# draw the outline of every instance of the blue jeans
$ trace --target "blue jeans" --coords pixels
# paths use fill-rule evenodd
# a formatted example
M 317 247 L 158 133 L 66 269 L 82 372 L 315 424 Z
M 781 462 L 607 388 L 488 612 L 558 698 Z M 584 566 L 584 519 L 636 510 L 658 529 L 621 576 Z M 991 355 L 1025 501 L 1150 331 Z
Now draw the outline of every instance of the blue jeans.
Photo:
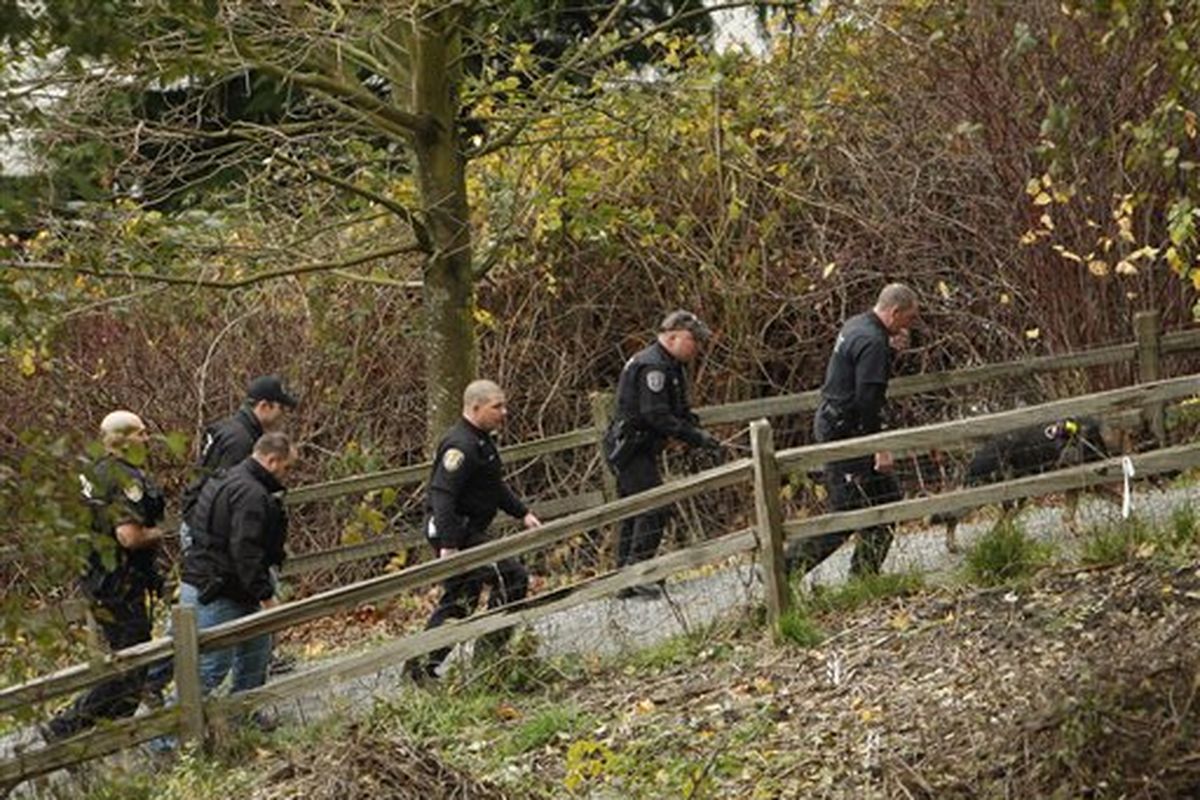
M 262 686 L 266 681 L 272 643 L 270 634 L 265 634 L 219 650 L 201 652 L 199 662 L 202 691 L 207 694 L 218 688 L 232 669 L 232 692 L 244 691 Z M 205 629 L 246 616 L 260 610 L 259 603 L 248 604 L 221 597 L 217 598 L 206 604 L 200 604 L 198 599 L 200 590 L 184 581 L 181 586 L 179 603 L 184 606 L 196 607 L 198 629 Z

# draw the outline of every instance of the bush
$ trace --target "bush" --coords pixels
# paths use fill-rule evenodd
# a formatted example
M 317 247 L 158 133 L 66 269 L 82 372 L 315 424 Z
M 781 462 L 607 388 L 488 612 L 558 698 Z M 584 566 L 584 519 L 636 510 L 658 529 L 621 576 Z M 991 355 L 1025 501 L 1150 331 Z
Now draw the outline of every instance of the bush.
M 969 550 L 966 559 L 966 566 L 969 577 L 973 582 L 986 586 L 992 586 L 1015 582 L 1028 577 L 1050 560 L 1052 548 L 1027 536 L 1022 527 L 1011 519 L 1002 519 Z

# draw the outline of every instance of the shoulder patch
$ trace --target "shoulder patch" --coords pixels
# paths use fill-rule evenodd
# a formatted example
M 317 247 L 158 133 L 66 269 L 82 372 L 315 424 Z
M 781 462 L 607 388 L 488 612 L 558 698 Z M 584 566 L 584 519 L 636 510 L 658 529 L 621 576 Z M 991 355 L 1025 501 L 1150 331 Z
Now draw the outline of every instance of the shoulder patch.
M 463 451 L 456 448 L 449 448 L 444 453 L 442 459 L 442 464 L 445 470 L 449 472 L 453 472 L 460 468 L 465 458 Z
M 646 383 L 648 388 L 653 392 L 661 392 L 665 385 L 665 375 L 663 371 L 659 370 L 649 370 L 646 374 Z
M 124 489 L 124 495 L 130 502 L 137 503 L 143 499 L 144 495 L 144 491 L 142 485 L 136 480 L 130 482 Z
M 83 473 L 78 475 L 81 485 L 82 494 L 88 499 L 95 499 L 95 490 L 93 484 Z

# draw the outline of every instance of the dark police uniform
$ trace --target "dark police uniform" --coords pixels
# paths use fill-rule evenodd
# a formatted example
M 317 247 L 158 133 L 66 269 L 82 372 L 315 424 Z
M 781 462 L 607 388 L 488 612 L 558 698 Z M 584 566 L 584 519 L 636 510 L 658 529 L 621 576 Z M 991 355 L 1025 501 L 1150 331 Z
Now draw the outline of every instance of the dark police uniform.
M 829 442 L 878 433 L 882 427 L 882 414 L 891 367 L 892 354 L 888 330 L 873 311 L 853 316 L 842 327 L 829 360 L 819 406 L 814 419 L 814 435 L 817 442 Z M 874 470 L 874 455 L 828 463 L 824 467 L 825 484 L 831 507 L 836 511 L 856 509 L 899 500 L 901 495 L 898 483 L 892 474 Z M 851 563 L 851 574 L 878 573 L 886 556 L 893 537 L 890 524 L 862 530 Z M 807 572 L 835 551 L 853 532 L 838 532 L 799 542 L 788 554 L 789 565 Z
M 605 436 L 606 457 L 616 476 L 619 496 L 626 497 L 663 484 L 657 459 L 668 438 L 675 438 L 691 446 L 718 447 L 718 440 L 698 426 L 698 419 L 689 406 L 687 380 L 683 365 L 657 341 L 636 354 L 625 364 L 619 380 L 614 419 Z M 668 511 L 656 509 L 644 514 L 623 520 L 618 543 L 617 566 L 625 566 L 653 557 L 659 547 Z
M 235 466 L 251 455 L 255 443 L 264 432 L 262 426 L 250 407 L 246 405 L 228 418 L 209 425 L 204 432 L 199 459 L 196 465 L 196 476 L 184 491 L 182 498 L 182 510 L 185 517 L 195 504 L 205 483 L 215 474 Z
M 162 592 L 163 580 L 155 565 L 156 547 L 133 550 L 124 548 L 116 538 L 116 529 L 123 524 L 134 523 L 146 528 L 155 527 L 163 518 L 164 500 L 161 491 L 139 468 L 120 458 L 110 455 L 101 459 L 86 473 L 80 475 L 83 496 L 90 513 L 93 542 L 87 570 L 80 583 L 110 648 L 116 651 L 151 639 L 150 602 Z M 89 690 L 42 728 L 46 739 L 52 741 L 68 737 L 93 726 L 101 719 L 115 719 L 130 716 L 136 711 L 146 673 L 145 667 L 126 672 Z
M 478 428 L 463 417 L 447 432 L 437 447 L 426 499 L 426 535 L 437 554 L 441 548 L 466 549 L 487 541 L 487 530 L 499 509 L 521 520 L 529 511 L 503 479 L 500 455 L 491 434 Z M 528 573 L 518 558 L 507 558 L 449 578 L 444 582 L 442 596 L 425 629 L 435 628 L 452 618 L 465 618 L 475 609 L 485 585 L 490 586 L 488 608 L 495 608 L 524 598 L 528 590 Z M 431 676 L 448 655 L 450 647 L 432 651 L 426 663 L 414 658 L 409 665 L 409 672 L 418 678 Z M 504 630 L 485 638 L 490 646 L 502 644 L 511 632 Z

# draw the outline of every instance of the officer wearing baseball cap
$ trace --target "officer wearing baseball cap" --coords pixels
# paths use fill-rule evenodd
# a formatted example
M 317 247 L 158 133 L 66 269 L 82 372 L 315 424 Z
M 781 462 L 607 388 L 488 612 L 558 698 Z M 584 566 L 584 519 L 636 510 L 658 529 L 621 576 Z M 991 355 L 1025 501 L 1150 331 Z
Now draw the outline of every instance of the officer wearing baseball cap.
M 711 337 L 711 330 L 693 312 L 677 309 L 667 314 L 660 324 L 656 341 L 633 356 L 624 366 L 618 384 L 615 413 L 604 440 L 606 458 L 616 477 L 619 495 L 625 497 L 662 484 L 657 459 L 669 437 L 693 447 L 720 449 L 718 440 L 699 426 L 697 417 L 690 409 L 684 365 L 695 358 L 701 345 Z M 656 509 L 639 516 L 623 520 L 619 536 L 617 563 L 621 567 L 654 557 L 661 541 L 667 513 L 665 509 Z M 659 593 L 657 586 L 646 585 L 623 590 L 621 597 L 656 597 Z
M 298 405 L 297 397 L 285 389 L 282 381 L 277 375 L 262 375 L 251 380 L 246 389 L 246 397 L 240 408 L 232 415 L 207 426 L 201 440 L 193 478 L 182 493 L 179 535 L 181 554 L 185 554 L 192 543 L 191 526 L 187 521 L 205 485 L 210 479 L 244 462 L 252 453 L 255 444 L 264 433 L 279 429 L 285 413 Z M 173 675 L 172 661 L 168 659 L 151 666 L 146 684 L 147 701 L 154 706 L 161 702 L 161 694 Z
M 298 399 L 286 390 L 280 378 L 274 374 L 255 377 L 247 386 L 245 402 L 232 416 L 208 425 L 202 437 L 194 479 L 184 491 L 182 501 L 182 514 L 185 518 L 197 499 L 204 484 L 215 473 L 228 469 L 242 462 L 251 454 L 254 444 L 265 432 L 276 429 L 281 425 L 284 413 L 297 407 Z M 188 543 L 184 531 L 180 532 L 181 545 L 186 549 Z

